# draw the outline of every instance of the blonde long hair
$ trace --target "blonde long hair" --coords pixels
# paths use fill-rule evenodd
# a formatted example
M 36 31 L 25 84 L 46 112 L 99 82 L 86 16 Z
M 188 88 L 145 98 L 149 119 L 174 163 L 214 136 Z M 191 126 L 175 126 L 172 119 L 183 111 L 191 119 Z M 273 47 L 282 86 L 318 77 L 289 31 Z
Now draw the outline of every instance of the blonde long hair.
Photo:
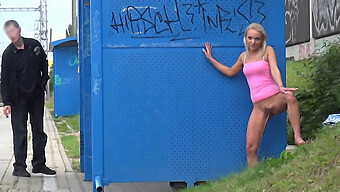
M 244 35 L 243 41 L 246 49 L 246 52 L 249 53 L 248 45 L 247 44 L 246 40 L 247 32 L 251 29 L 255 30 L 261 33 L 262 35 L 262 46 L 260 52 L 262 57 L 264 55 L 267 45 L 267 34 L 262 25 L 261 25 L 257 23 L 251 23 L 246 29 Z

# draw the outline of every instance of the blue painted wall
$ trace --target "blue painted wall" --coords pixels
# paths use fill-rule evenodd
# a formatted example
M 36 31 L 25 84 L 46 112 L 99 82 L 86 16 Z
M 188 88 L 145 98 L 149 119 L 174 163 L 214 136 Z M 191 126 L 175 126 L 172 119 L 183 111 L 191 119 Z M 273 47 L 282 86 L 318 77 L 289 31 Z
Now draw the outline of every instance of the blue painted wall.
M 90 4 L 89 0 L 79 0 L 79 36 L 78 40 L 79 42 L 80 74 L 80 124 L 81 158 L 81 171 L 85 172 L 85 180 L 91 180 L 92 176 L 92 146 L 91 123 L 91 58 L 90 35 Z

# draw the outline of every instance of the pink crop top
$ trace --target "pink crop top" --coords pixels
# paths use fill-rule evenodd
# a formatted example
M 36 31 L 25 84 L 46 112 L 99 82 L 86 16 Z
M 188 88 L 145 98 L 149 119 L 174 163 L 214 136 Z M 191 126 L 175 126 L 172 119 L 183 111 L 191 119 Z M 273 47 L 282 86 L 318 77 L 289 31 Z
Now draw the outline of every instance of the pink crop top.
M 244 65 L 243 70 L 243 71 L 245 75 L 250 89 L 251 99 L 253 103 L 255 103 L 262 100 L 274 95 L 280 91 L 273 78 L 271 73 L 270 68 L 269 62 L 264 60 L 264 57 L 259 61 L 252 62 L 245 64 L 246 56 L 245 54 L 243 65 Z

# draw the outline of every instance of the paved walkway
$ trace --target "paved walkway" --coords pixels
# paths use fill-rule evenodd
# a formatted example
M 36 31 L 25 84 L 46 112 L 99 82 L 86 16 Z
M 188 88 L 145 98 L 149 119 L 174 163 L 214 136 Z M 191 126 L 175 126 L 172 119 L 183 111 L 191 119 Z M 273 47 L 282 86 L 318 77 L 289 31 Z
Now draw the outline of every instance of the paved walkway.
M 0 187 L 0 191 L 16 192 L 20 191 L 42 191 L 75 192 L 88 192 L 92 191 L 92 183 L 83 181 L 83 174 L 78 172 L 73 171 L 72 167 L 63 147 L 57 130 L 50 114 L 46 112 L 44 121 L 45 131 L 48 136 L 48 140 L 46 150 L 47 166 L 55 169 L 57 173 L 56 176 L 44 176 L 40 174 L 31 174 L 31 178 L 12 177 L 14 157 L 13 154 L 12 133 L 10 123 L 10 119 L 5 118 L 2 112 L 2 108 L 0 108 Z M 167 183 L 116 183 L 104 188 L 105 192 L 111 191 L 114 192 L 166 192 L 171 190 Z M 32 168 L 30 162 L 32 158 L 32 147 L 31 134 L 29 130 L 28 139 L 28 154 L 27 163 L 28 167 L 27 169 L 30 173 Z

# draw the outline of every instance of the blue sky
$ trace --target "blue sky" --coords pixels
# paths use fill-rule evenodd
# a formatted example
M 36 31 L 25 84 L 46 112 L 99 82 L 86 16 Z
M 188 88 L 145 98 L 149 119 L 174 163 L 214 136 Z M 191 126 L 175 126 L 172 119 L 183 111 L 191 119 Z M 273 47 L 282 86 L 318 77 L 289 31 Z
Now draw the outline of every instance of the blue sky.
M 67 27 L 72 21 L 72 4 L 71 0 L 47 0 L 48 16 L 48 28 L 53 30 L 52 37 L 52 41 L 65 38 L 65 31 Z M 27 37 L 34 37 L 34 28 L 35 20 L 39 20 L 39 12 L 0 12 L 0 24 L 1 28 L 0 33 L 0 54 L 2 54 L 5 48 L 11 43 L 2 29 L 3 23 L 8 20 L 11 19 L 17 20 L 21 26 L 22 30 L 22 36 Z M 39 7 L 40 1 L 38 0 L 0 0 L 1 6 L 2 8 L 11 7 Z

